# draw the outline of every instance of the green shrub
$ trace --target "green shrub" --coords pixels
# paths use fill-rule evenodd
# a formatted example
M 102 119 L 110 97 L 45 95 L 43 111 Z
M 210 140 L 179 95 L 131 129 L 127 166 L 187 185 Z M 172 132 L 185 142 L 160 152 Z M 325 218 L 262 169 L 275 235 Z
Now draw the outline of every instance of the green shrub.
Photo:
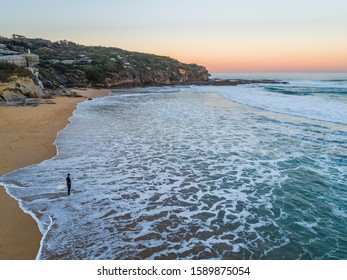
M 11 64 L 5 63 L 0 63 L 0 82 L 9 82 L 11 77 L 12 76 L 27 77 L 34 78 L 33 74 L 28 69 Z
M 111 77 L 113 72 L 117 72 L 123 69 L 122 65 L 116 62 L 111 60 L 107 57 L 99 57 L 98 59 L 94 60 L 93 61 L 89 68 L 85 69 L 84 69 L 86 76 L 87 79 L 95 83 L 103 83 L 107 77 Z

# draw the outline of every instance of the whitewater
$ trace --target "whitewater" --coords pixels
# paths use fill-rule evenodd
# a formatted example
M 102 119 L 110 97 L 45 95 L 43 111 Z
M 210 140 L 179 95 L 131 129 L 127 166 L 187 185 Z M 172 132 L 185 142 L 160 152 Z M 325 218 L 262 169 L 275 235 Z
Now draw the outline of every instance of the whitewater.
M 345 259 L 347 255 L 347 120 L 347 82 L 343 80 L 300 80 L 290 79 L 288 84 L 271 85 L 267 84 L 217 87 L 209 86 L 180 86 L 116 90 L 108 96 L 79 104 L 67 127 L 59 133 L 56 140 L 57 154 L 54 158 L 35 165 L 17 170 L 0 178 L 8 193 L 20 202 L 22 209 L 34 217 L 43 236 L 37 259 Z M 56 187 L 65 179 L 67 172 L 73 176 L 71 197 Z

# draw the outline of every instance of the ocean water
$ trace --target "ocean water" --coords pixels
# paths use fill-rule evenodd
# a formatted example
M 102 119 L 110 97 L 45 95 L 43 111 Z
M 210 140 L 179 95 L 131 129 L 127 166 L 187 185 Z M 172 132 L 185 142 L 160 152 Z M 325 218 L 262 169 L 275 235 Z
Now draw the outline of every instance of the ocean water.
M 0 178 L 0 183 L 5 185 L 8 193 L 20 201 L 21 207 L 35 217 L 43 237 L 37 259 L 347 259 L 347 82 L 340 79 L 288 79 L 288 85 L 245 85 L 233 87 L 187 86 L 117 90 L 108 96 L 79 104 L 68 126 L 60 132 L 56 141 L 58 152 L 54 158 L 32 166 L 14 171 Z M 66 190 L 56 189 L 69 171 L 74 178 L 71 197 L 66 195 Z

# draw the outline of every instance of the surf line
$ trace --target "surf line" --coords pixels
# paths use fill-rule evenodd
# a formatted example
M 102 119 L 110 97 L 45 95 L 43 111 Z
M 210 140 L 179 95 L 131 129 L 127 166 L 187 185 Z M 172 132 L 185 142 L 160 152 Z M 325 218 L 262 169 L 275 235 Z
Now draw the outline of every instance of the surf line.
M 42 254 L 42 250 L 43 248 L 44 242 L 49 231 L 54 223 L 54 221 L 52 217 L 53 216 L 49 216 L 50 220 L 50 224 L 49 224 L 45 233 L 44 232 L 42 239 L 41 237 L 40 246 L 38 253 L 36 257 L 36 260 L 40 260 Z

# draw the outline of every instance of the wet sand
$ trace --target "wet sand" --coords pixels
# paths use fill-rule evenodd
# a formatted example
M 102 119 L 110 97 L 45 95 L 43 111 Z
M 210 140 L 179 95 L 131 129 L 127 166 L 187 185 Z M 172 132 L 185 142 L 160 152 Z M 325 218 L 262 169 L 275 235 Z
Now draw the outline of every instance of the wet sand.
M 85 97 L 78 98 L 58 97 L 54 99 L 57 104 L 46 104 L 35 107 L 0 107 L 0 176 L 19 168 L 41 162 L 52 157 L 56 154 L 56 146 L 52 143 L 56 140 L 57 133 L 67 125 L 68 121 L 76 107 L 76 104 L 90 98 L 109 95 L 110 90 L 106 89 L 89 89 L 87 90 L 73 90 Z M 17 201 L 12 198 L 7 194 L 2 186 L 0 186 L 0 260 L 18 260 L 35 259 L 39 248 L 41 237 L 38 227 L 34 219 L 20 209 Z

